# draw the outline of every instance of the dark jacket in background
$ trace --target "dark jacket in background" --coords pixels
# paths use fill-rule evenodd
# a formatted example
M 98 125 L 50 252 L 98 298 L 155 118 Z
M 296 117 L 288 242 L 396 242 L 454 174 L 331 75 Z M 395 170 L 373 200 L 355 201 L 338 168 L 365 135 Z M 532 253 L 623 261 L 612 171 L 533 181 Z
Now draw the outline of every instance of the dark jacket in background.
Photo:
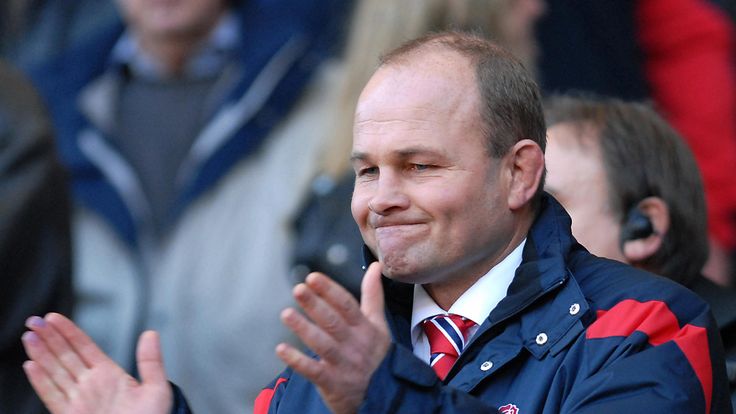
M 72 305 L 70 273 L 69 204 L 65 175 L 57 159 L 49 121 L 38 97 L 28 82 L 18 72 L 0 62 L 0 275 L 2 286 L 0 293 L 0 413 L 14 413 L 31 414 L 45 412 L 24 374 L 22 364 L 27 359 L 20 340 L 26 318 L 32 315 L 41 315 L 53 311 L 70 314 Z

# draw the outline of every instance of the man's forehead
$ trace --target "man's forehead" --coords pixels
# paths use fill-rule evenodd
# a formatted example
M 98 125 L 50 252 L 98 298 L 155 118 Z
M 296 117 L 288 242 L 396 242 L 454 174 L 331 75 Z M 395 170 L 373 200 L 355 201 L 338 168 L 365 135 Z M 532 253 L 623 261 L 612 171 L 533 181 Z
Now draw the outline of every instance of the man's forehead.
M 439 78 L 453 84 L 456 88 L 474 86 L 475 70 L 469 59 L 457 52 L 446 49 L 429 49 L 411 53 L 405 57 L 379 66 L 367 83 L 361 94 L 361 99 L 375 90 L 384 87 L 393 90 L 403 87 L 411 90 L 416 85 L 426 81 Z
M 548 126 L 547 140 L 550 142 L 554 141 L 561 146 L 572 150 L 597 152 L 601 151 L 600 134 L 600 130 L 594 123 L 587 121 L 564 121 Z
M 429 65 L 441 67 L 451 65 L 460 65 L 470 69 L 474 66 L 469 57 L 458 50 L 439 42 L 430 42 L 419 46 L 405 53 L 398 55 L 392 55 L 387 63 L 383 63 L 382 67 L 393 67 L 398 68 L 415 66 L 429 66 Z
M 418 67 L 416 69 L 406 68 L 400 71 L 388 69 L 378 71 L 363 91 L 356 106 L 354 127 L 356 131 L 368 128 L 377 129 L 401 126 L 407 128 L 427 128 L 427 120 L 451 116 L 458 112 L 473 114 L 479 113 L 480 96 L 477 87 L 472 78 L 455 72 L 437 71 L 432 68 Z
M 354 127 L 354 132 L 362 134 L 379 134 L 399 128 L 410 131 L 430 131 L 434 126 L 431 121 L 431 118 L 439 114 L 439 109 L 431 105 L 419 105 L 415 106 L 405 106 L 383 107 L 384 111 L 377 113 L 374 111 L 356 112 Z

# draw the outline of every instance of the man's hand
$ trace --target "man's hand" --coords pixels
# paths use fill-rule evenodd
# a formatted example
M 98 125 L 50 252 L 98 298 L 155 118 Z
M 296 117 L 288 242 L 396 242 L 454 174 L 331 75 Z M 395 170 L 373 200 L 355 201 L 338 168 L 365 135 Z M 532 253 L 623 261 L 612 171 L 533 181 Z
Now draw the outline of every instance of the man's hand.
M 316 385 L 324 401 L 335 414 L 355 413 L 363 401 L 371 376 L 386 355 L 391 341 L 384 313 L 383 290 L 381 284 L 381 266 L 376 262 L 369 267 L 361 284 L 361 305 L 342 287 L 322 274 L 313 273 L 308 276 L 305 282 L 294 287 L 294 297 L 310 319 L 289 308 L 282 312 L 282 320 L 306 345 L 320 356 L 319 360 L 312 359 L 289 345 L 281 343 L 277 346 L 276 353 L 286 364 Z
M 167 381 L 161 357 L 158 334 L 149 330 L 141 335 L 137 349 L 137 361 L 142 380 L 140 383 L 117 365 L 98 348 L 90 338 L 68 319 L 60 314 L 50 313 L 43 319 L 35 316 L 28 319 L 27 326 L 31 330 L 21 337 L 26 351 L 31 360 L 24 363 L 23 367 L 33 387 L 48 409 L 54 414 L 130 413 L 141 414 L 168 414 L 172 405 L 172 390 Z

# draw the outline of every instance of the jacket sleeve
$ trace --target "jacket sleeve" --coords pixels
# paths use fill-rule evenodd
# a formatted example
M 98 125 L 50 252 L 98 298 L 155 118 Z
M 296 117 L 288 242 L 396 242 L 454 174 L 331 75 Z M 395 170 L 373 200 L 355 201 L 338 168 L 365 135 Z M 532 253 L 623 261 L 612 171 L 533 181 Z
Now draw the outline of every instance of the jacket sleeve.
M 395 414 L 412 413 L 436 413 L 441 414 L 498 412 L 497 408 L 487 405 L 480 400 L 464 392 L 442 384 L 432 369 L 426 364 L 414 356 L 412 351 L 401 345 L 392 344 L 387 355 L 372 377 L 363 403 L 359 410 L 359 414 L 380 413 L 391 413 Z
M 254 403 L 253 414 L 272 414 L 276 413 L 281 399 L 285 390 L 286 384 L 290 378 L 293 371 L 289 367 L 281 373 L 281 374 L 259 393 Z
M 586 331 L 585 346 L 575 352 L 582 352 L 579 369 L 562 406 L 561 413 L 661 413 L 665 414 L 684 413 L 731 413 L 721 341 L 709 310 L 704 304 L 697 316 L 691 319 L 678 317 L 667 303 L 656 300 L 641 302 L 634 300 L 625 300 L 606 310 L 598 310 L 596 320 Z
M 185 397 L 182 392 L 180 388 L 174 384 L 170 382 L 172 388 L 173 396 L 173 403 L 171 411 L 171 414 L 192 414 L 192 412 Z

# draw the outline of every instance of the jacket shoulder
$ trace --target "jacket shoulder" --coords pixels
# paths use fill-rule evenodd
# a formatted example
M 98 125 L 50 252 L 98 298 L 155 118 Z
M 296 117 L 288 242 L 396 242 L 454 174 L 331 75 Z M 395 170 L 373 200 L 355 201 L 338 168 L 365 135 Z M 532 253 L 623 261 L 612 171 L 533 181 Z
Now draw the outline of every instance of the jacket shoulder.
M 124 30 L 122 23 L 118 21 L 113 24 L 101 29 L 87 40 L 76 45 L 68 50 L 44 63 L 27 68 L 25 70 L 35 86 L 44 97 L 49 101 L 47 104 L 53 105 L 54 100 L 62 100 L 65 95 L 75 100 L 76 93 L 104 71 L 109 63 L 110 52 Z

